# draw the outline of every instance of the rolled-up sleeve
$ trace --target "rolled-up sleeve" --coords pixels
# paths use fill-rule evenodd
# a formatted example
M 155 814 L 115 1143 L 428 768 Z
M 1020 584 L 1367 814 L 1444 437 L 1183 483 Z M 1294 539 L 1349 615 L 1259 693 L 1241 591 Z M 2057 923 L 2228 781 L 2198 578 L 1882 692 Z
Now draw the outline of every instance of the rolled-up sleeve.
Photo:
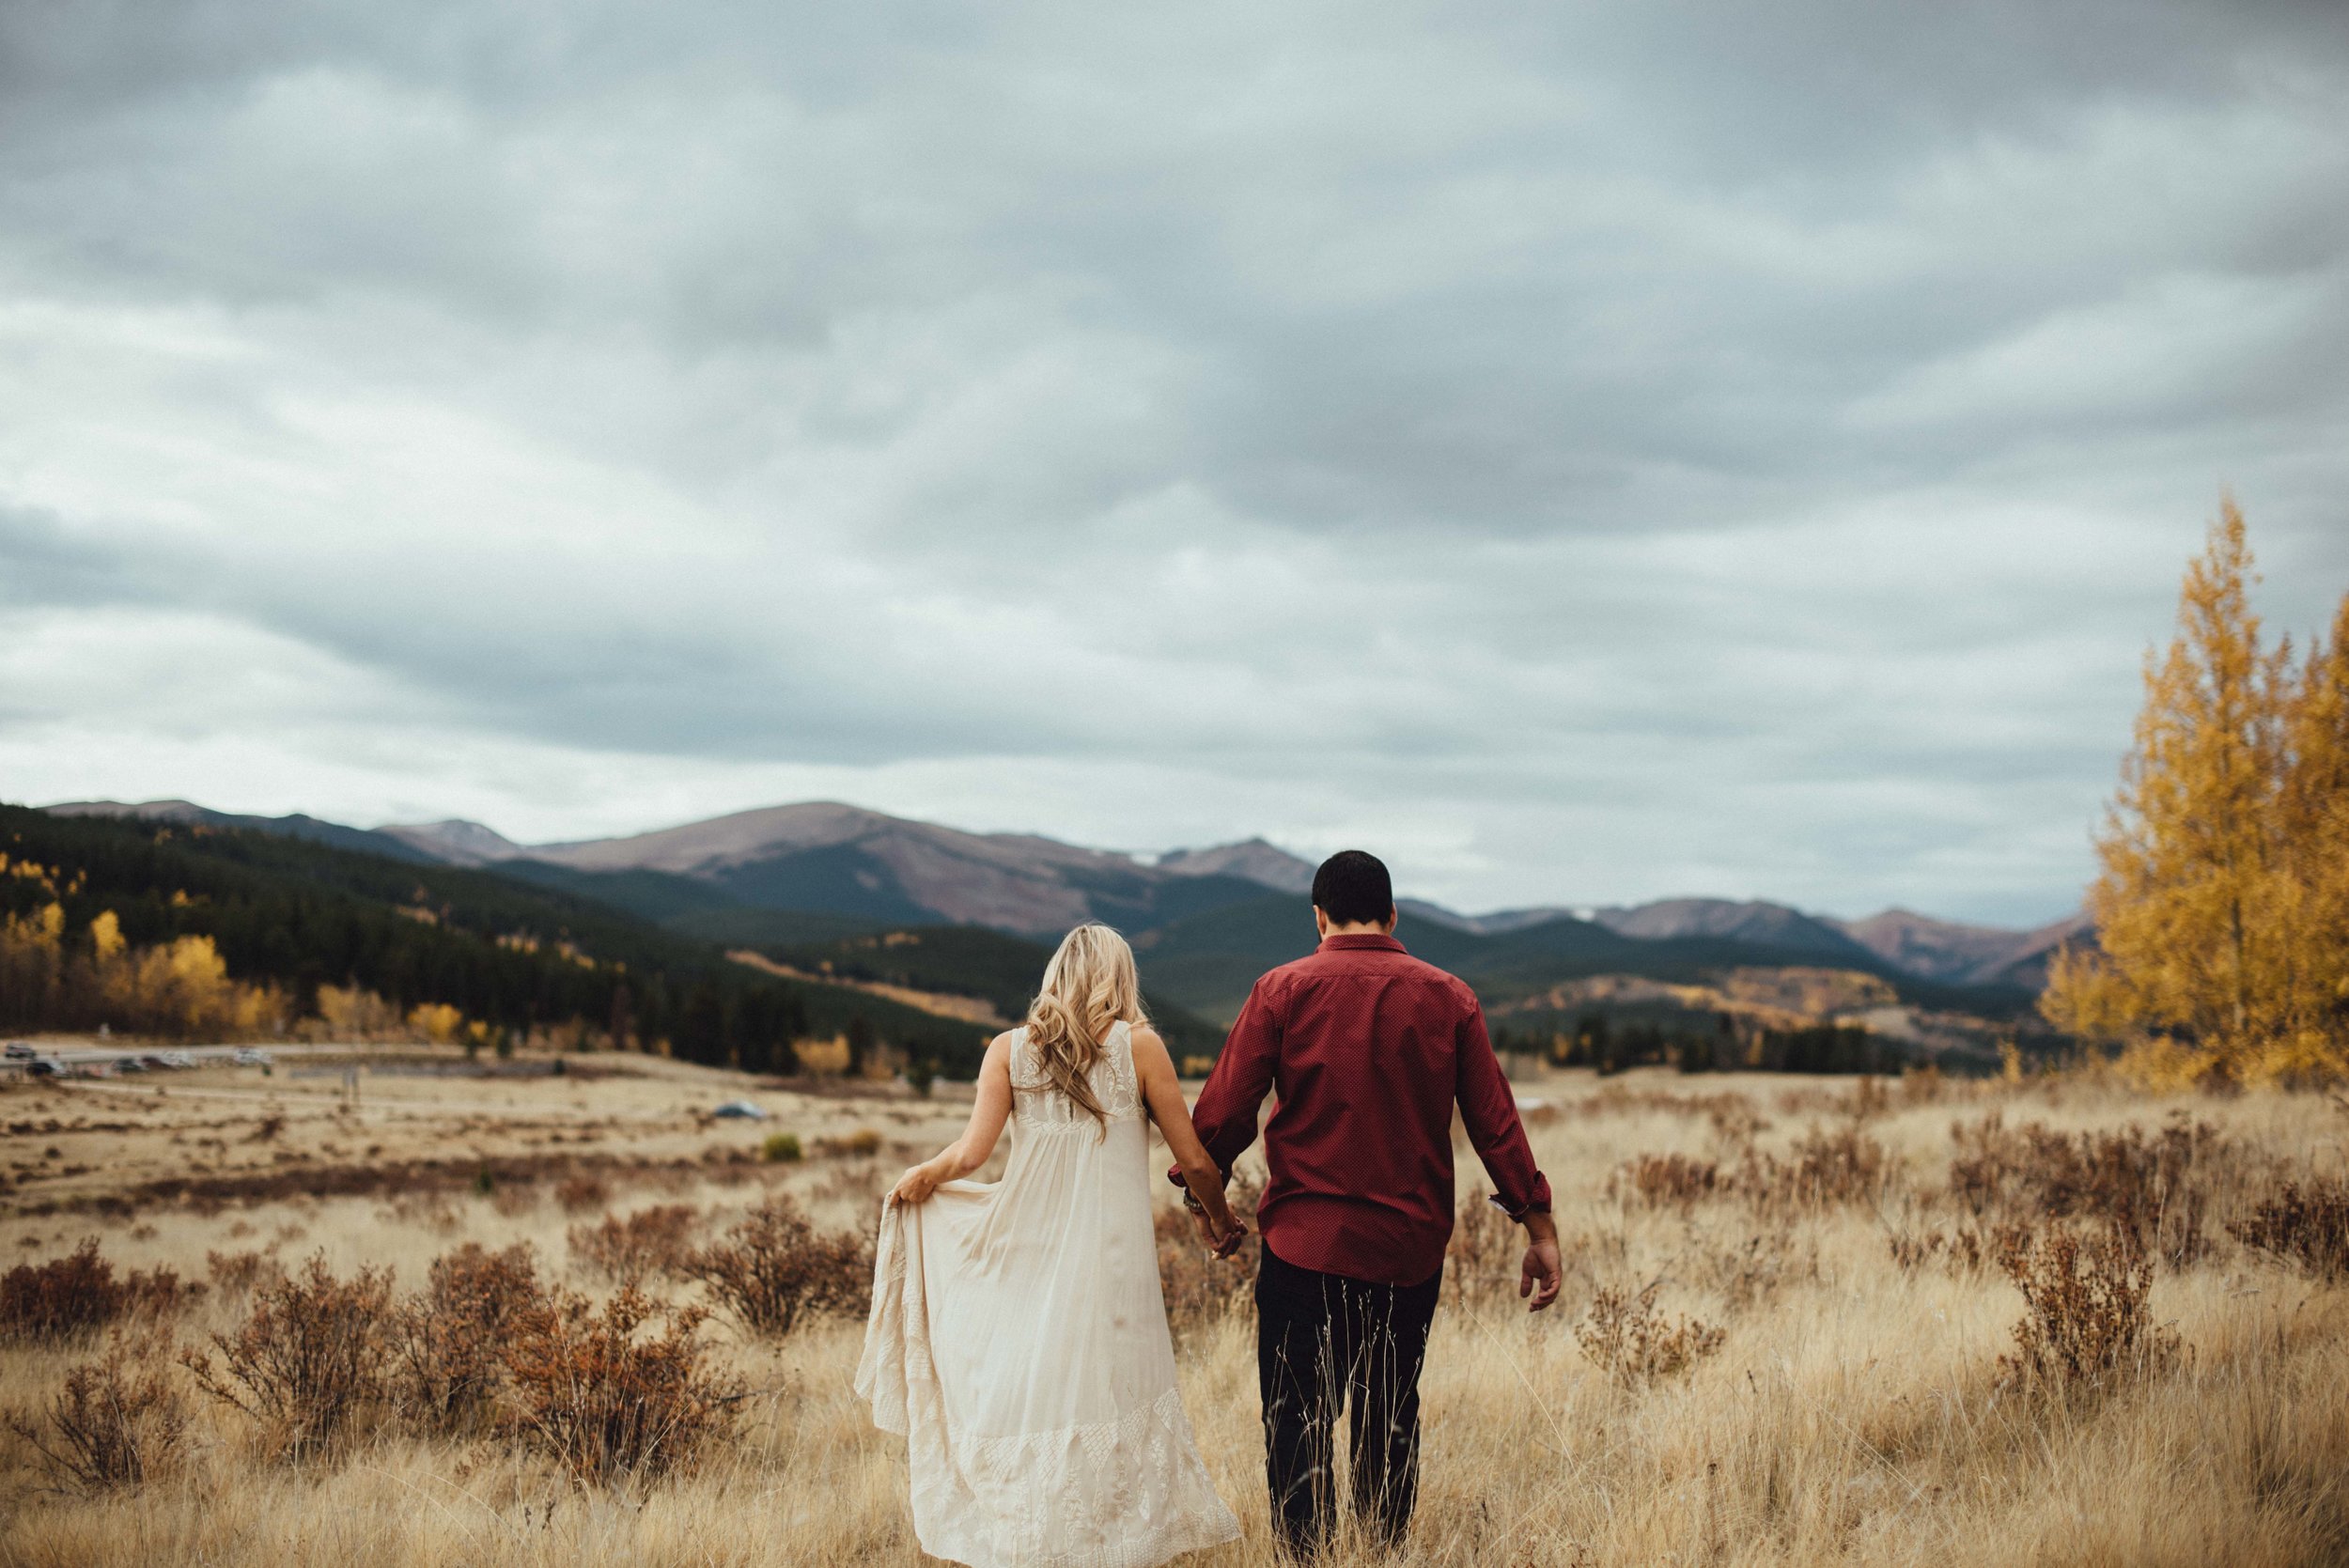
M 1456 1034 L 1457 1094 L 1463 1125 L 1494 1187 L 1493 1202 L 1514 1219 L 1521 1220 L 1528 1213 L 1550 1211 L 1552 1191 L 1536 1165 L 1517 1108 L 1515 1095 L 1490 1044 L 1481 1009 L 1470 996 Z
M 1227 1181 L 1239 1156 L 1254 1141 L 1258 1131 L 1258 1112 L 1273 1083 L 1280 1040 L 1278 1011 L 1260 979 L 1236 1020 L 1192 1112 L 1194 1126 L 1200 1141 Z M 1185 1185 L 1179 1167 L 1169 1170 L 1169 1180 L 1177 1186 Z

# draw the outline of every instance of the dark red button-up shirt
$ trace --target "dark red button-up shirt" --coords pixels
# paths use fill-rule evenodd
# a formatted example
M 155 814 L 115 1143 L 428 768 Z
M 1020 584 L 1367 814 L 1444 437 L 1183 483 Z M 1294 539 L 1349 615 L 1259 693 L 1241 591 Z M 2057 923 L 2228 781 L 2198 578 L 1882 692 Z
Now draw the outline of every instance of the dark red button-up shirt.
M 1392 937 L 1367 934 L 1327 937 L 1314 955 L 1272 970 L 1257 980 L 1192 1113 L 1202 1142 L 1225 1174 L 1257 1135 L 1259 1108 L 1268 1089 L 1279 1098 L 1264 1129 L 1269 1181 L 1258 1209 L 1263 1240 L 1284 1263 L 1391 1285 L 1420 1283 L 1439 1271 L 1454 1222 L 1453 1107 L 1456 1101 L 1466 1130 L 1495 1187 L 1495 1200 L 1514 1218 L 1550 1206 L 1550 1188 L 1534 1161 L 1472 990 L 1457 978 L 1408 954 Z

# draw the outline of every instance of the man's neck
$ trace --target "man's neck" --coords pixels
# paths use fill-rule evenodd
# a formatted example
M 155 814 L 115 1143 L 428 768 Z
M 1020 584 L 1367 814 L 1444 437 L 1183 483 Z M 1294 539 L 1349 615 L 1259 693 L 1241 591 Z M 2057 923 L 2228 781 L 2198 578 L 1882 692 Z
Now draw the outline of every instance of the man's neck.
M 1330 924 L 1323 934 L 1324 938 L 1371 936 L 1379 937 L 1392 937 L 1392 929 L 1382 923 L 1361 923 L 1346 924 Z

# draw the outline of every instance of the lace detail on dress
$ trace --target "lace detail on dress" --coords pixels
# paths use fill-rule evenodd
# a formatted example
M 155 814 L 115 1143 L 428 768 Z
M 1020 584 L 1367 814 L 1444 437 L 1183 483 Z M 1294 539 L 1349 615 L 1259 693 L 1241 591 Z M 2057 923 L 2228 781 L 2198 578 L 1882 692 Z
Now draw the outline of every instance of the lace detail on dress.
M 1010 1060 L 1010 1078 L 1015 1095 L 1014 1114 L 1022 1131 L 1046 1135 L 1100 1128 L 1093 1115 L 1060 1093 L 1035 1059 L 1023 1027 L 1017 1034 Z M 1106 1115 L 1112 1120 L 1142 1114 L 1143 1103 L 1132 1063 L 1129 1025 L 1121 1020 L 1112 1026 L 1086 1079 Z

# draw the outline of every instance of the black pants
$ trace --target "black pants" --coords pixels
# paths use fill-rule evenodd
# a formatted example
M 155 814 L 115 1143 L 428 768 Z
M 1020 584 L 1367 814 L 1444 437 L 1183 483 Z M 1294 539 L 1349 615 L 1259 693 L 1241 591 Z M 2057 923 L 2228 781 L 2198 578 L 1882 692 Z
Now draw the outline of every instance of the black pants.
M 1315 1554 L 1335 1524 L 1333 1425 L 1340 1404 L 1347 1405 L 1353 1505 L 1367 1531 L 1390 1545 L 1401 1540 L 1415 1504 L 1419 1454 L 1419 1382 L 1441 1274 L 1409 1287 L 1378 1284 L 1289 1265 L 1265 1248 L 1254 1288 L 1259 1319 L 1259 1373 L 1273 1521 L 1287 1552 L 1300 1559 Z

